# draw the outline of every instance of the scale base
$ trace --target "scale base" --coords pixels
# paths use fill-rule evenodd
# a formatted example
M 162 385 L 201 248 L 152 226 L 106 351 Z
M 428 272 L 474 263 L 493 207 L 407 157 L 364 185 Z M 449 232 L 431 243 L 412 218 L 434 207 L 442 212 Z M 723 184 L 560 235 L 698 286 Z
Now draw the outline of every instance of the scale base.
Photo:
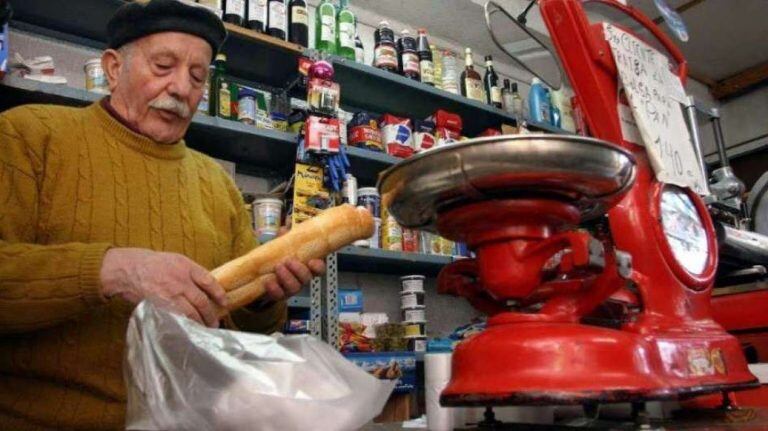
M 552 323 L 526 322 L 490 325 L 485 331 L 459 344 L 454 352 L 451 381 L 441 395 L 441 404 L 446 406 L 561 405 L 576 404 L 628 402 L 682 398 L 709 393 L 753 388 L 759 385 L 754 376 L 750 374 L 736 339 L 725 333 L 686 333 L 679 330 L 669 334 L 645 334 L 571 323 Z

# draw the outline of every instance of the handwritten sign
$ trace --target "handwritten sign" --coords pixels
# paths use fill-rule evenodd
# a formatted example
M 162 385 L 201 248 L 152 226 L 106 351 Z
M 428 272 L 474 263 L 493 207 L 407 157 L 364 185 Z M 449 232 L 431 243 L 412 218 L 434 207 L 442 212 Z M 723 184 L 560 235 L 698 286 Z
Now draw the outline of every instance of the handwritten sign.
M 690 188 L 700 194 L 706 194 L 705 175 L 701 170 L 691 138 L 683 115 L 681 103 L 684 99 L 685 93 L 679 78 L 670 71 L 669 61 L 665 56 L 636 37 L 608 23 L 604 23 L 605 36 L 610 45 L 619 73 L 620 81 L 626 95 L 645 147 L 657 179 L 662 182 Z

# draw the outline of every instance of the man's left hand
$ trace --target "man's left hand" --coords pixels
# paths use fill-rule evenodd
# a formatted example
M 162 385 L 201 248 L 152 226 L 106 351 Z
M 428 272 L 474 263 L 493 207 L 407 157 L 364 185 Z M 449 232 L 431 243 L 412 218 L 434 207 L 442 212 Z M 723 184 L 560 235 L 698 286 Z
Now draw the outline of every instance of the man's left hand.
M 266 297 L 274 301 L 286 299 L 299 293 L 303 286 L 309 283 L 315 277 L 325 274 L 325 261 L 318 259 L 310 260 L 306 265 L 294 258 L 277 265 L 275 270 L 276 280 L 271 280 L 265 284 L 266 292 Z M 282 226 L 279 231 L 278 236 L 281 236 L 288 232 L 291 226 Z

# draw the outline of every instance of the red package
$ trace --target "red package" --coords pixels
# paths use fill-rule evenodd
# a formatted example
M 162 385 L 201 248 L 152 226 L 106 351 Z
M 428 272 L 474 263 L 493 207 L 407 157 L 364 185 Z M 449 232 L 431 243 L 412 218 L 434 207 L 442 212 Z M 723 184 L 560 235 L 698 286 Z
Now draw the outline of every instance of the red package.
M 309 116 L 305 124 L 305 151 L 324 153 L 338 153 L 340 145 L 340 137 L 339 120 L 335 118 L 326 118 L 314 116 Z
M 502 135 L 501 131 L 497 129 L 491 128 L 489 128 L 485 130 L 477 137 L 485 137 L 498 136 Z
M 414 252 L 414 253 L 419 251 L 419 236 L 417 230 L 404 228 L 402 230 L 402 251 L 405 252 Z
M 461 133 L 463 126 L 462 120 L 459 115 L 442 110 L 437 110 L 432 116 L 428 118 L 428 121 L 432 121 L 437 128 L 446 128 L 458 133 L 459 134 Z
M 409 157 L 414 154 L 413 143 L 413 139 L 412 124 L 410 119 L 402 118 L 389 114 L 385 114 L 380 121 L 380 125 L 382 141 L 385 144 L 387 153 L 396 157 L 405 158 Z
M 448 128 L 438 127 L 436 130 L 436 135 L 437 141 L 436 146 L 439 147 L 451 144 L 460 140 L 461 136 L 459 132 L 456 132 Z

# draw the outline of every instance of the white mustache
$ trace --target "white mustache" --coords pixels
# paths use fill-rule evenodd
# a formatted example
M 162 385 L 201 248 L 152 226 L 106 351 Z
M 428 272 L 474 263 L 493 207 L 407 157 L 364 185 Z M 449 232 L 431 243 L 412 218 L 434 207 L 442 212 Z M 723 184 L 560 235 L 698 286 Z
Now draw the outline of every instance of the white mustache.
M 188 106 L 179 100 L 172 97 L 165 97 L 161 96 L 151 101 L 149 105 L 151 108 L 164 110 L 172 112 L 178 116 L 185 119 L 191 116 L 190 110 Z

